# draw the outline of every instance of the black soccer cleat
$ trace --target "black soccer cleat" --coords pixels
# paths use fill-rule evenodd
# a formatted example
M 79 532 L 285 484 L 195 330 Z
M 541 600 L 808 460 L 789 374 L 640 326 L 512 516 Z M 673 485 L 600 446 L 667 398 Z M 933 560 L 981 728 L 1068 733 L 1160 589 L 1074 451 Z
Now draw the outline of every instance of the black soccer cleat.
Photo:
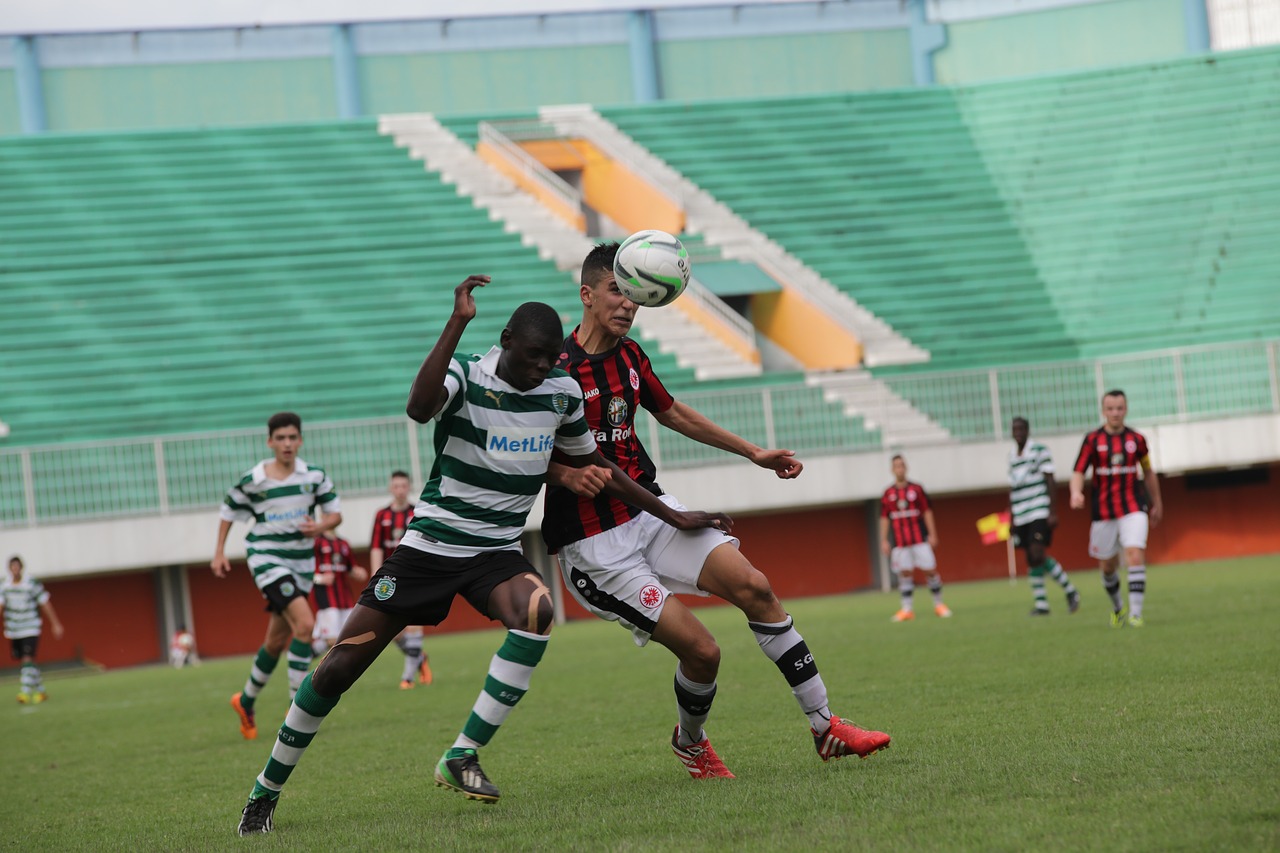
M 1074 613 L 1078 611 L 1080 606 L 1080 596 L 1078 591 L 1072 593 L 1067 596 L 1067 602 L 1069 613 Z
M 266 796 L 255 799 L 251 798 L 242 811 L 242 817 L 238 827 L 238 836 L 245 836 L 269 833 L 273 828 L 273 814 L 278 800 Z
M 444 754 L 436 766 L 434 776 L 437 786 L 453 789 L 461 793 L 467 798 L 490 804 L 497 802 L 500 796 L 499 790 L 488 779 L 480 766 L 475 749 L 466 749 L 460 757 L 449 758 L 449 750 Z

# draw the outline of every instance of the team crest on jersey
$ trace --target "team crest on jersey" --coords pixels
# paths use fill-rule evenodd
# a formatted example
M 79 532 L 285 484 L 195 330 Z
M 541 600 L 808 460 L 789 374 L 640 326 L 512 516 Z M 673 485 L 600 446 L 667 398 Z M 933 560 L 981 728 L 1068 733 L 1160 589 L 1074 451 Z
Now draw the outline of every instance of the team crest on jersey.
M 569 403 L 568 395 L 563 392 L 556 392 L 552 398 L 552 405 L 557 414 L 564 415 L 567 411 Z
M 301 493 L 306 494 L 313 494 L 317 489 L 316 484 L 312 483 L 305 483 L 300 486 Z
M 1125 458 L 1124 454 L 1120 453 L 1113 453 L 1110 458 L 1111 460 L 1111 465 L 1114 467 L 1123 465 Z
M 280 589 L 281 594 L 286 597 L 291 596 L 295 593 L 296 589 L 293 583 L 287 581 L 281 584 Z
M 629 381 L 633 390 L 638 390 L 640 386 L 640 379 L 635 369 L 631 368 L 629 371 Z
M 1125 442 L 1125 450 L 1130 453 L 1136 452 L 1137 446 L 1134 440 L 1130 439 Z
M 900 498 L 897 502 L 897 505 L 900 510 L 905 510 L 908 506 L 908 502 L 904 499 Z
M 610 424 L 615 427 L 619 427 L 627 420 L 628 409 L 626 401 L 622 397 L 615 396 L 610 399 L 607 409 L 607 418 Z
M 396 588 L 396 578 L 388 576 L 383 576 L 378 581 L 374 588 L 374 595 L 377 600 L 382 601 L 386 601 L 394 595 Z
M 909 489 L 906 494 L 907 494 L 907 499 L 914 501 L 917 495 L 914 489 Z
M 659 606 L 663 600 L 662 590 L 657 586 L 650 584 L 641 589 L 639 595 L 639 602 L 646 608 L 652 610 Z

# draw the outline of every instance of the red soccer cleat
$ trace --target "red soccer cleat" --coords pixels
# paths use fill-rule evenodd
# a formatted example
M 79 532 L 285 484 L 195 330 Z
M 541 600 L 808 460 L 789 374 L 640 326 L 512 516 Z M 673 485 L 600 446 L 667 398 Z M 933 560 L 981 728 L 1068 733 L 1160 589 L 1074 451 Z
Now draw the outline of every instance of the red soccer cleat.
M 234 711 L 235 710 L 240 720 L 240 731 L 243 737 L 247 740 L 252 740 L 257 738 L 257 729 L 254 714 L 251 710 L 245 709 L 241 703 L 242 693 L 236 693 L 231 697 L 230 704 Z
M 837 716 L 832 715 L 828 731 L 822 735 L 812 730 L 817 751 L 824 762 L 851 754 L 864 758 L 890 745 L 890 736 L 886 733 L 862 729 Z
M 736 778 L 720 759 L 706 738 L 687 747 L 680 747 L 679 742 L 679 727 L 677 726 L 673 734 L 671 745 L 673 751 L 683 764 L 691 776 L 696 779 L 719 778 Z
M 422 661 L 419 667 L 418 683 L 424 685 L 430 685 L 433 681 L 433 673 L 429 664 L 429 659 L 424 653 Z

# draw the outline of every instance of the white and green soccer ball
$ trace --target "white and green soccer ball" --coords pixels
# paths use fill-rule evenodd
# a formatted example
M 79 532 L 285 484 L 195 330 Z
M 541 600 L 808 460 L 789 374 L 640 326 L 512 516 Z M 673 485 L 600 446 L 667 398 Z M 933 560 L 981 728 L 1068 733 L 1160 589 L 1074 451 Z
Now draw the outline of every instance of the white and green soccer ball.
M 682 294 L 690 281 L 690 266 L 687 251 L 676 237 L 660 230 L 643 230 L 630 235 L 620 246 L 614 262 L 614 273 L 618 288 L 631 301 L 643 307 L 661 307 L 669 304 Z

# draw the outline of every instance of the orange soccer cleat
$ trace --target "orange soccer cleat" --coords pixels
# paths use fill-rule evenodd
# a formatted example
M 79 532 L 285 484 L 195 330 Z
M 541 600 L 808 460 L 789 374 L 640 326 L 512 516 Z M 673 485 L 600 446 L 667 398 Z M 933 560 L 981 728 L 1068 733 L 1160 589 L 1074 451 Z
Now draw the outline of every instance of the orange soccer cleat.
M 231 697 L 230 704 L 239 717 L 241 735 L 247 740 L 254 740 L 257 736 L 257 729 L 253 711 L 245 708 L 241 702 L 242 694 L 238 692 Z
M 671 745 L 673 751 L 683 764 L 691 776 L 696 779 L 719 778 L 736 778 L 720 759 L 705 736 L 701 741 L 686 747 L 679 746 L 679 727 L 677 726 L 673 734 Z
M 915 616 L 913 611 L 901 609 L 895 613 L 891 621 L 896 622 L 905 622 L 914 620 Z
M 941 618 L 950 618 L 952 615 L 952 611 L 944 604 L 939 603 L 934 608 L 935 615 Z
M 891 736 L 882 732 L 862 729 L 837 716 L 831 715 L 829 729 L 823 735 L 811 729 L 817 751 L 824 762 L 848 755 L 856 755 L 863 759 L 890 745 Z
M 419 667 L 418 683 L 424 685 L 430 685 L 433 681 L 433 674 L 429 663 L 429 659 L 424 653 L 422 661 Z

